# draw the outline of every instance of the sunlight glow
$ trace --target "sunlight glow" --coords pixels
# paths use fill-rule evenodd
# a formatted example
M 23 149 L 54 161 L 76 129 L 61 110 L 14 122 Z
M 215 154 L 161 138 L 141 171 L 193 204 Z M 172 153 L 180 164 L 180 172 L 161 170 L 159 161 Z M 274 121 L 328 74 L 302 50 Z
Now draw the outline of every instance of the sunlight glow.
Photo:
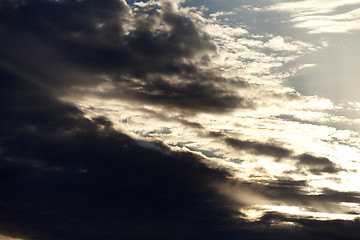
M 252 221 L 256 221 L 258 220 L 267 213 L 272 212 L 276 212 L 292 216 L 293 217 L 299 217 L 299 216 L 317 220 L 333 220 L 337 219 L 344 220 L 353 220 L 359 217 L 358 214 L 346 214 L 319 212 L 315 212 L 309 211 L 305 208 L 293 206 L 286 206 L 266 205 L 257 205 L 252 208 L 241 211 L 246 214 L 248 219 Z
M 20 238 L 15 238 L 9 237 L 2 235 L 0 235 L 0 240 L 24 240 Z

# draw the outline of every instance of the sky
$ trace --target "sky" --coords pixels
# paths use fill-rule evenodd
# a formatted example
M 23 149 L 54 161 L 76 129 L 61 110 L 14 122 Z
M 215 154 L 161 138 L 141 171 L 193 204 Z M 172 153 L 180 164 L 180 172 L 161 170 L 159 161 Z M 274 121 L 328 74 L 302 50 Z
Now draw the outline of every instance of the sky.
M 360 232 L 360 137 L 360 98 L 358 93 L 360 22 L 360 0 L 174 0 L 127 1 L 123 0 L 1 0 L 0 6 L 0 240 L 26 240 L 203 239 L 260 239 L 264 240 L 301 239 L 319 240 L 358 239 Z

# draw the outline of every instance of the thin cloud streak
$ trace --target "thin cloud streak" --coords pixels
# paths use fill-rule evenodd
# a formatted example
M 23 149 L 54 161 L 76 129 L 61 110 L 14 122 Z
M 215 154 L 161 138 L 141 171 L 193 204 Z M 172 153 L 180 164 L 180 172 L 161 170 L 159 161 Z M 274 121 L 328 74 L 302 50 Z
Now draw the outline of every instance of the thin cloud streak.
M 282 2 L 269 7 L 266 7 L 259 11 L 276 11 L 287 12 L 292 15 L 291 22 L 294 22 L 294 27 L 307 29 L 309 34 L 334 33 L 353 33 L 360 30 L 359 25 L 359 8 L 344 13 L 338 9 L 342 7 L 359 5 L 360 1 L 356 0 L 341 1 L 337 0 L 330 1 L 306 0 L 305 1 L 293 2 Z

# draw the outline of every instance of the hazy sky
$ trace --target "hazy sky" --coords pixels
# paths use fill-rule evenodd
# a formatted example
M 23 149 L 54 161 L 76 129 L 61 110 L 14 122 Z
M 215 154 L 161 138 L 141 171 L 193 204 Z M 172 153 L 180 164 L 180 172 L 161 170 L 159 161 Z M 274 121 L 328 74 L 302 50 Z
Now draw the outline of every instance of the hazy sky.
M 358 93 L 360 22 L 360 0 L 239 0 L 217 1 L 213 0 L 141 1 L 107 0 L 1 0 L 0 8 L 0 240 L 197 239 L 357 239 L 360 233 L 360 187 L 359 183 L 360 155 L 360 98 Z

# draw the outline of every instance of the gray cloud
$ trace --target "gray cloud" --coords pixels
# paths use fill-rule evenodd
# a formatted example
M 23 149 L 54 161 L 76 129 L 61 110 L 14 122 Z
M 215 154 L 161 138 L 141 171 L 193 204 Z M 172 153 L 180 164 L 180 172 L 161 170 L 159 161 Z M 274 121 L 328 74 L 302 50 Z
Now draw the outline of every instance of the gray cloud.
M 344 169 L 339 167 L 329 159 L 324 157 L 317 157 L 310 154 L 305 153 L 300 155 L 295 155 L 294 151 L 272 143 L 263 143 L 251 141 L 247 141 L 231 138 L 225 137 L 225 142 L 229 145 L 235 149 L 245 151 L 257 155 L 261 155 L 270 156 L 280 160 L 283 158 L 290 158 L 296 161 L 297 168 L 300 170 L 308 170 L 313 174 L 320 175 L 324 173 L 332 174 L 337 173 L 341 171 L 345 171 Z M 224 137 L 225 135 L 221 133 L 216 133 L 212 132 L 208 135 L 216 138 L 220 137 Z
M 64 89 L 60 94 L 68 93 L 71 86 L 79 86 L 86 92 L 90 91 L 86 87 L 107 83 L 100 75 L 113 82 L 113 88 L 107 92 L 93 93 L 101 97 L 126 99 L 197 112 L 224 112 L 239 108 L 255 107 L 252 103 L 237 94 L 230 86 L 235 83 L 247 87 L 245 83 L 224 78 L 214 71 L 201 67 L 209 61 L 209 53 L 216 54 L 216 47 L 207 34 L 200 30 L 190 18 L 175 12 L 165 4 L 149 6 L 132 11 L 123 1 L 110 0 L 100 3 L 96 1 L 61 1 L 57 2 L 36 0 L 22 5 L 9 1 L 4 2 L 0 10 L 2 15 L 1 34 L 8 37 L 1 40 L 3 61 L 14 62 L 19 71 L 24 71 L 23 66 L 31 67 L 38 81 L 57 92 Z
M 257 155 L 265 155 L 274 157 L 279 158 L 289 157 L 291 155 L 292 151 L 272 144 L 263 143 L 248 141 L 244 141 L 236 139 L 230 138 L 226 138 L 225 141 L 226 143 L 236 149 L 249 151 Z
M 309 154 L 302 154 L 297 157 L 299 166 L 305 166 L 309 167 L 310 172 L 314 174 L 329 173 L 336 173 L 340 171 L 341 171 L 345 170 L 339 167 L 338 167 L 331 161 L 327 158 L 323 157 L 319 157 L 313 156 Z

